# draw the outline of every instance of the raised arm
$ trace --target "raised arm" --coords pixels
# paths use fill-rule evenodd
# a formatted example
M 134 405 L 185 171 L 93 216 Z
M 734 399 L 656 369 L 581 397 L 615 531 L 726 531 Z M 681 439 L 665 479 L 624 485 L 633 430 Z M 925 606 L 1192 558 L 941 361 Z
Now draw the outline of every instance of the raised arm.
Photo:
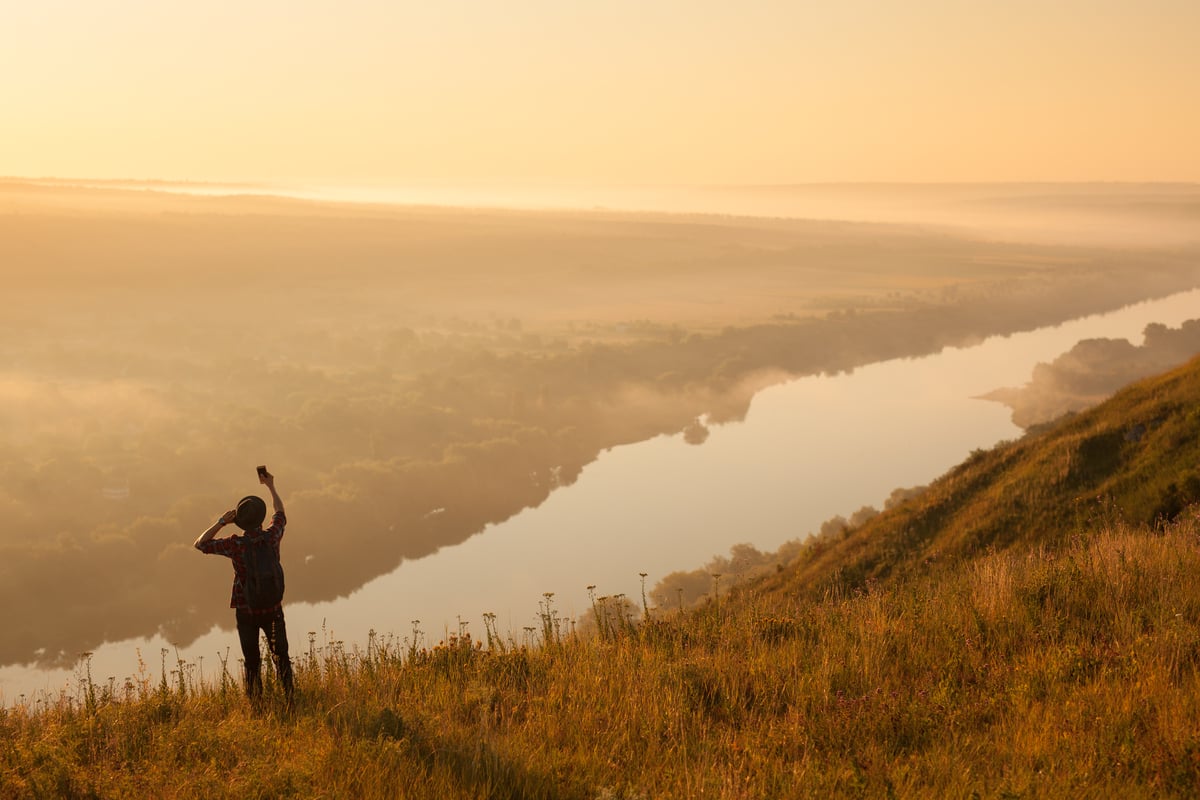
M 267 487 L 272 497 L 274 511 L 277 513 L 284 513 L 284 508 L 283 503 L 275 487 L 275 477 L 270 472 L 265 472 L 261 480 Z
M 194 543 L 194 547 L 200 549 L 203 544 L 213 538 L 217 532 L 226 525 L 232 522 L 236 516 L 236 510 L 230 510 L 221 515 L 215 523 L 207 529 L 198 537 Z

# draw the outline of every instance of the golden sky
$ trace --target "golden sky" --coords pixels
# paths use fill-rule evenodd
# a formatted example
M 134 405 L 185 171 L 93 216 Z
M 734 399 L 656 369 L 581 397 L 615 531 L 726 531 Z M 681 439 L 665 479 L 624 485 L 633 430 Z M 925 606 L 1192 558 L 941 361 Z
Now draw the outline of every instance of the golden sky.
M 385 184 L 441 183 L 634 184 L 784 183 L 827 181 L 1111 180 L 1200 181 L 1200 2 L 1190 0 L 440 0 L 11 0 L 0 5 L 0 175 Z

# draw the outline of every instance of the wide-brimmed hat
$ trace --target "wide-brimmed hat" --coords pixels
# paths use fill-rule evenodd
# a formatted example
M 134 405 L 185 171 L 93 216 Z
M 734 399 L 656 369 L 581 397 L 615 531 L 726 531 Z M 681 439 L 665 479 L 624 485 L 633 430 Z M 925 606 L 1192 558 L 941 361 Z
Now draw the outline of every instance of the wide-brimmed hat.
M 247 496 L 238 502 L 236 509 L 235 524 L 244 531 L 250 531 L 260 528 L 266 516 L 266 504 L 259 496 Z

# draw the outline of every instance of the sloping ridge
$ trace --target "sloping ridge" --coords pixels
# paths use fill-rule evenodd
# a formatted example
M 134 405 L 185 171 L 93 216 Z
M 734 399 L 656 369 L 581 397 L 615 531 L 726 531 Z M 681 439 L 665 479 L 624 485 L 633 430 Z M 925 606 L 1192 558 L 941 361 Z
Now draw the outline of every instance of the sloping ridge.
M 926 573 L 987 551 L 1059 545 L 1077 535 L 1119 520 L 1149 527 L 1174 518 L 1190 504 L 1200 502 L 1200 357 L 1179 368 L 1130 385 L 1099 406 L 992 449 L 977 452 L 933 483 L 925 493 L 839 536 L 813 539 L 790 568 L 768 579 L 759 589 L 818 598 L 833 588 L 852 591 L 872 583 Z

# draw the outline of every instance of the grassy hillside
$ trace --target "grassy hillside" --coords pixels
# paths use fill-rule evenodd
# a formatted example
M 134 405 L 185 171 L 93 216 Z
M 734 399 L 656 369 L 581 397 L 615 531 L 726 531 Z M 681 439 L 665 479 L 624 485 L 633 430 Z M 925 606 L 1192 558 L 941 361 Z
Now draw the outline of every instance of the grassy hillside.
M 423 652 L 382 636 L 356 647 L 325 641 L 296 646 L 299 699 L 290 711 L 275 699 L 251 709 L 232 680 L 201 683 L 188 663 L 149 668 L 124 685 L 94 685 L 83 671 L 77 694 L 29 703 L 0 713 L 0 796 L 599 798 L 926 797 L 1191 797 L 1200 787 L 1200 522 L 1193 507 L 1178 513 L 1194 488 L 1200 418 L 1200 361 L 1128 389 L 1103 406 L 1051 429 L 969 459 L 918 498 L 843 536 L 812 543 L 790 569 L 684 614 L 655 613 L 643 624 L 598 613 L 598 635 L 587 640 L 569 634 L 546 597 L 539 648 L 520 647 L 489 634 L 490 649 L 462 636 Z

